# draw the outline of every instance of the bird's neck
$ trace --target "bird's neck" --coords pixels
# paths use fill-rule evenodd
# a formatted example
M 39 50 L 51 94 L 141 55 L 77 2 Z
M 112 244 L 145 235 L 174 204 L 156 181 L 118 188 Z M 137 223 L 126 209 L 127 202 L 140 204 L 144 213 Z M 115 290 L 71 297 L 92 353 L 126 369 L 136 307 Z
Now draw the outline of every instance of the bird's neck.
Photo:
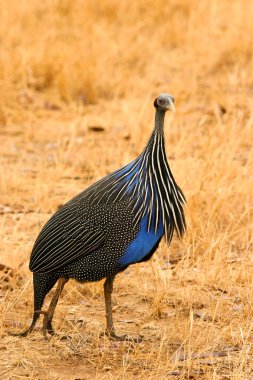
M 155 115 L 155 131 L 157 131 L 163 134 L 164 124 L 165 112 L 159 109 L 157 109 Z
M 142 154 L 146 151 L 148 151 L 154 147 L 155 145 L 156 149 L 158 145 L 157 144 L 159 140 L 159 145 L 161 144 L 164 152 L 165 160 L 166 158 L 164 143 L 164 124 L 165 112 L 158 109 L 157 109 L 155 114 L 155 118 L 154 129 L 151 135 L 147 145 Z

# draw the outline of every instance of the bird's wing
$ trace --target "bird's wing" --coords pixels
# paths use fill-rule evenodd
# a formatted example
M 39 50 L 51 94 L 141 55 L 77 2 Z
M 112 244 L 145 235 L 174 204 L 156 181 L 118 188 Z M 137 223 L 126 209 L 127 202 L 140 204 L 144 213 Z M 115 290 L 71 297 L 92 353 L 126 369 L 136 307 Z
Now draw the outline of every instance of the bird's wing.
M 105 238 L 103 228 L 96 227 L 96 223 L 92 223 L 89 216 L 90 212 L 92 211 L 90 207 L 81 207 L 74 201 L 68 203 L 55 213 L 45 225 L 36 240 L 32 251 L 29 268 L 32 272 L 47 272 L 54 271 L 73 261 L 76 261 L 100 248 L 104 243 Z

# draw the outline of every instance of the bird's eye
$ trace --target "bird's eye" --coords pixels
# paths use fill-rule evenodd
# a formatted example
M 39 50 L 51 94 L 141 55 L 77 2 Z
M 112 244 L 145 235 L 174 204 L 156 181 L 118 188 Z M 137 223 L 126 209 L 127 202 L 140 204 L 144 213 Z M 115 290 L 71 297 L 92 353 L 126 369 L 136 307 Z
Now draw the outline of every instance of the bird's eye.
M 165 103 L 166 102 L 162 99 L 159 100 L 160 105 L 164 105 Z

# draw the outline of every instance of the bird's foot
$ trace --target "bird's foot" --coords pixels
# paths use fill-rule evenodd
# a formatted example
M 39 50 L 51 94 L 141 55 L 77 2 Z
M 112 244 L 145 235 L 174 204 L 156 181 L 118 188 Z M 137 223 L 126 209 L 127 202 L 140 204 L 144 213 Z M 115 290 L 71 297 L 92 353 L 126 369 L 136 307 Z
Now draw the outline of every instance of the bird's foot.
M 36 312 L 35 311 L 34 316 L 32 322 L 29 328 L 24 331 L 18 333 L 8 332 L 9 335 L 14 336 L 25 337 L 27 336 L 33 331 L 36 324 L 36 322 L 40 313 L 40 311 Z
M 125 341 L 137 343 L 141 343 L 143 339 L 141 338 L 143 337 L 139 337 L 137 338 L 133 337 L 123 334 L 125 335 L 118 335 L 113 331 L 114 332 L 110 332 L 106 331 L 105 334 L 110 339 L 117 341 Z
M 19 333 L 8 332 L 9 335 L 14 336 L 21 337 L 25 337 L 29 335 L 29 333 L 34 329 L 30 327 L 29 328 L 24 331 L 23 331 Z
M 51 335 L 53 337 L 55 337 L 62 341 L 66 340 L 70 340 L 71 338 L 71 336 L 67 335 L 62 335 L 58 333 L 57 333 L 53 330 L 54 331 L 50 330 L 47 330 L 47 333 Z M 45 339 L 48 340 L 48 337 L 47 334 Z M 44 337 L 46 336 L 43 333 Z
M 51 335 L 52 336 L 59 338 L 59 340 L 67 340 L 71 339 L 71 337 L 67 335 L 62 335 L 55 332 L 53 327 L 52 324 L 51 320 L 49 320 L 47 315 L 45 312 L 44 316 L 43 325 L 43 335 L 46 340 L 48 340 L 48 338 L 47 333 Z
M 50 321 L 48 323 L 47 321 L 46 329 L 47 333 L 48 333 L 52 336 L 57 335 L 54 330 Z
M 142 342 L 142 338 L 140 337 L 134 337 L 126 335 L 126 334 L 118 336 L 119 335 L 114 334 L 112 335 L 110 335 L 109 338 L 113 340 L 120 341 L 126 341 L 136 343 L 140 343 Z

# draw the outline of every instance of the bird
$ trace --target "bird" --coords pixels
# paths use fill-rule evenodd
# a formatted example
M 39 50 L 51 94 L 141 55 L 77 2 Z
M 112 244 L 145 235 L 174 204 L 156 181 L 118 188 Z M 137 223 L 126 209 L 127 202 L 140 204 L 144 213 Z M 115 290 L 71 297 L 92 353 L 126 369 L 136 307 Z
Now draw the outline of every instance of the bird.
M 165 115 L 168 110 L 174 111 L 174 97 L 167 93 L 162 93 L 154 100 L 155 114 L 154 128 L 145 148 L 133 161 L 99 180 L 73 198 L 55 212 L 44 226 L 35 241 L 31 254 L 29 268 L 33 273 L 34 307 L 33 318 L 29 328 L 22 332 L 14 335 L 26 336 L 32 332 L 40 315 L 43 314 L 43 336 L 48 340 L 48 334 L 55 335 L 52 323 L 53 317 L 58 300 L 65 285 L 70 278 L 82 283 L 98 281 L 104 279 L 104 293 L 106 316 L 106 326 L 105 333 L 109 338 L 121 340 L 129 339 L 127 335 L 117 335 L 114 326 L 112 312 L 112 299 L 113 285 L 116 275 L 123 271 L 131 265 L 149 260 L 157 249 L 164 236 L 169 246 L 175 230 L 180 240 L 186 231 L 186 224 L 184 210 L 186 200 L 182 191 L 175 181 L 166 157 L 164 133 L 164 123 Z M 57 286 L 47 311 L 42 310 L 45 297 L 57 282 Z

